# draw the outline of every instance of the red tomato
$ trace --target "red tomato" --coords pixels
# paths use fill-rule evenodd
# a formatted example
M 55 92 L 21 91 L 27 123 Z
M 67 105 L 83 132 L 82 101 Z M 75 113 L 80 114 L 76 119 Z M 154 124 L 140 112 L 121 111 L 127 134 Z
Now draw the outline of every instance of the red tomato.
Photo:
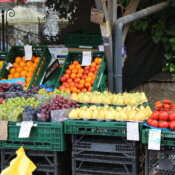
M 163 106 L 163 104 L 161 103 L 157 103 L 155 106 L 156 110 L 158 110 L 162 108 Z
M 162 128 L 168 128 L 169 126 L 169 122 L 165 121 L 159 121 L 159 127 Z
M 169 128 L 173 130 L 175 130 L 175 121 L 171 121 L 170 123 L 169 121 Z
M 170 109 L 170 105 L 168 104 L 164 104 L 163 108 L 164 106 L 164 109 Z
M 164 104 L 172 104 L 172 101 L 168 99 L 164 99 L 166 100 L 163 100 Z
M 66 77 L 62 76 L 60 79 L 61 82 L 65 82 L 66 81 Z
M 89 71 L 90 67 L 91 66 L 87 66 L 83 69 Z
M 158 127 L 159 124 L 157 120 L 152 119 L 151 123 L 150 121 L 150 126 L 154 127 Z
M 158 120 L 159 118 L 159 112 L 158 111 L 154 111 L 151 116 L 151 120 L 152 119 Z
M 160 111 L 159 114 L 159 119 L 162 120 L 167 121 L 169 116 L 167 112 L 165 111 Z
M 146 119 L 148 120 L 146 121 L 148 125 L 150 125 L 153 119 L 149 118 L 150 119 Z
M 171 121 L 175 121 L 175 112 L 171 112 L 169 115 L 169 120 Z

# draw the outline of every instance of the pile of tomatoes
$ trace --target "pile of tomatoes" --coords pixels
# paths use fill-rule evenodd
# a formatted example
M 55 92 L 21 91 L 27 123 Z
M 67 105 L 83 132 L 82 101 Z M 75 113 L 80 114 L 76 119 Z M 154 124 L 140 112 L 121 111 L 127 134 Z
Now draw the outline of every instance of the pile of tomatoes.
M 96 75 L 98 72 L 98 70 L 103 59 L 98 57 L 94 59 L 94 61 L 88 66 L 84 66 L 84 67 L 77 61 L 73 61 L 66 70 L 64 75 L 62 76 L 60 80 L 62 83 L 60 87 L 59 86 L 59 90 L 64 91 L 68 91 L 72 93 L 77 93 L 77 94 L 81 92 L 90 92 L 94 83 L 96 76 Z
M 168 128 L 174 130 L 175 128 L 175 103 L 174 103 L 170 100 L 169 99 L 165 99 L 165 100 L 162 101 L 164 102 L 158 101 L 155 103 L 155 111 L 154 111 L 149 119 L 147 119 L 147 124 L 153 127 L 166 128 Z

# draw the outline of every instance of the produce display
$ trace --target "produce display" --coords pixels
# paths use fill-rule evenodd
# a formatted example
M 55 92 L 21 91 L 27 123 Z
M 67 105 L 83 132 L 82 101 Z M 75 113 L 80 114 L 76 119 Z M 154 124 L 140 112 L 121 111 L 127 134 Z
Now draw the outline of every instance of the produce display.
M 0 61 L 0 68 L 1 70 L 4 64 L 4 61 Z
M 15 61 L 9 71 L 8 79 L 21 78 L 25 78 L 26 80 L 24 89 L 27 89 L 29 86 L 32 79 L 32 77 L 40 60 L 40 57 L 36 57 L 34 55 L 31 60 L 27 61 L 26 59 L 25 61 L 25 57 L 19 57 L 19 56 L 15 58 Z
M 172 100 L 166 99 L 162 101 L 157 101 L 155 104 L 155 110 L 147 121 L 146 121 L 149 126 L 163 128 L 175 129 L 175 102 L 170 101 Z
M 96 76 L 96 75 L 98 72 L 98 70 L 103 59 L 98 57 L 94 59 L 90 66 L 81 66 L 80 62 L 76 61 L 73 61 L 66 70 L 64 75 L 62 76 L 60 80 L 62 83 L 60 87 L 59 86 L 59 90 L 66 91 L 70 91 L 71 93 L 75 93 L 77 94 L 81 92 L 90 92 L 92 89 Z
M 134 105 L 134 106 L 141 103 L 146 102 L 148 101 L 146 97 L 145 93 L 141 92 L 131 93 L 126 93 L 113 94 L 109 92 L 106 91 L 101 93 L 96 91 L 94 92 L 81 93 L 79 94 L 73 93 L 70 98 L 78 102 L 83 103 L 88 103 L 101 104 L 105 104 L 122 105 Z
M 144 106 L 140 106 L 140 108 L 129 106 L 122 108 L 120 107 L 114 108 L 107 105 L 106 105 L 102 107 L 98 107 L 94 105 L 90 107 L 83 106 L 79 108 L 73 109 L 69 114 L 69 118 L 72 119 L 86 119 L 105 120 L 119 120 L 126 121 L 130 120 L 133 121 L 137 121 L 141 122 L 149 117 L 152 113 L 152 112 L 149 106 L 145 107 Z

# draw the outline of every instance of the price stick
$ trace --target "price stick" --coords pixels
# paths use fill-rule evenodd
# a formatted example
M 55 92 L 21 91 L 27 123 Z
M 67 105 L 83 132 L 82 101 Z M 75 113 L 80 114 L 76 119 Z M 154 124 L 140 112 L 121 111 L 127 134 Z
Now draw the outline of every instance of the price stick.
M 25 58 L 25 60 L 31 60 L 32 58 L 33 53 L 32 52 L 32 46 L 26 45 L 25 47 L 24 45 Z
M 0 121 L 0 140 L 3 141 L 7 140 L 8 136 L 8 121 Z
M 135 122 L 127 122 L 127 140 L 134 141 L 139 141 L 139 123 Z
M 13 67 L 12 63 L 8 63 L 6 67 L 7 71 L 8 70 L 12 67 Z
M 19 131 L 19 136 L 17 137 L 22 138 L 28 138 L 30 135 L 31 129 L 33 125 L 33 121 L 23 121 L 21 124 L 20 133 Z
M 161 143 L 160 145 L 161 141 L 161 130 L 159 129 L 150 129 L 149 132 L 148 147 L 149 150 L 160 150 L 160 147 Z
M 83 51 L 83 53 L 82 64 L 80 65 L 85 66 L 89 66 L 91 64 L 92 58 L 92 52 L 90 51 Z

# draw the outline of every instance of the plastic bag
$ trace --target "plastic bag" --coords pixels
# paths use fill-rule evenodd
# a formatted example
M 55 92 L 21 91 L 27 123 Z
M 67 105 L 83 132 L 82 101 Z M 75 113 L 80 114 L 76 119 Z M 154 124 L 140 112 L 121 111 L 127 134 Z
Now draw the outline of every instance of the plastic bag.
M 51 122 L 62 122 L 68 119 L 68 116 L 71 110 L 72 109 L 64 109 L 62 110 L 52 110 L 51 113 Z
M 32 175 L 32 173 L 36 168 L 35 164 L 27 157 L 23 148 L 22 146 L 21 148 L 20 148 L 16 151 L 17 157 L 15 158 L 10 162 L 10 166 L 5 169 L 1 172 L 1 175 Z

